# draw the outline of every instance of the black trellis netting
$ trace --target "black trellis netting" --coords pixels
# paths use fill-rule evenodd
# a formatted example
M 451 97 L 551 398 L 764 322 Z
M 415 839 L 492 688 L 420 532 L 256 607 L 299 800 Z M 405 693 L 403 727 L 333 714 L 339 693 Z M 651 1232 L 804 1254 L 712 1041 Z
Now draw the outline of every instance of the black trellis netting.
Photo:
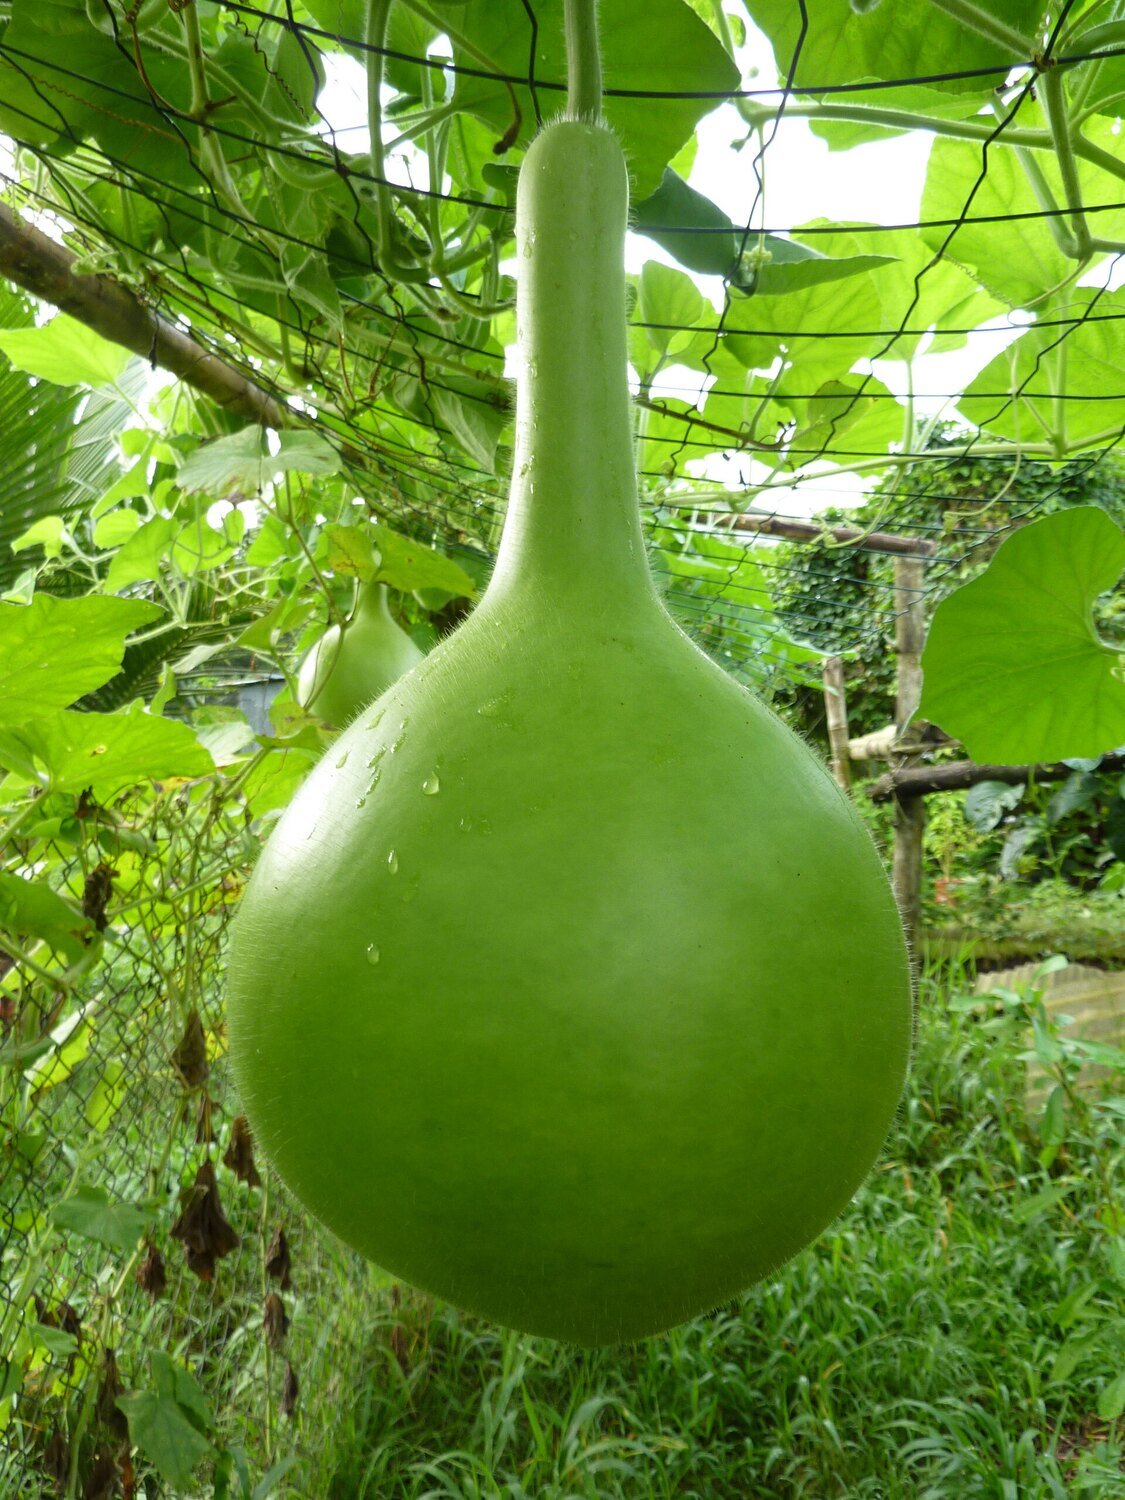
M 269 817 L 251 825 L 237 777 L 143 789 L 101 806 L 83 797 L 77 816 L 44 805 L 7 838 L 7 874 L 43 880 L 87 917 L 83 954 L 66 969 L 45 962 L 11 912 L 0 912 L 0 1367 L 0 1496 L 192 1495 L 200 1490 L 162 1478 L 129 1441 L 123 1411 L 143 1422 L 145 1395 L 174 1397 L 184 1459 L 208 1457 L 233 1494 L 242 1452 L 255 1481 L 274 1464 L 297 1460 L 295 1495 L 327 1495 L 320 1436 L 347 1409 L 351 1372 L 366 1371 L 380 1346 L 390 1367 L 408 1376 L 410 1352 L 393 1297 L 373 1294 L 373 1273 L 311 1222 L 255 1158 L 225 1067 L 221 963 L 226 923 Z M 63 46 L 44 56 L 10 40 L 0 3 L 0 73 L 28 86 L 5 105 L 10 203 L 55 223 L 89 267 L 108 267 L 155 309 L 329 441 L 359 494 L 379 488 L 378 517 L 425 543 L 494 545 L 503 513 L 503 482 L 460 443 L 441 400 L 453 396 L 488 417 L 508 410 L 503 351 L 425 315 L 384 272 L 363 218 L 374 190 L 388 190 L 406 223 L 450 207 L 509 225 L 508 198 L 398 183 L 346 151 L 316 103 L 287 139 L 268 139 L 214 111 L 206 129 L 221 146 L 335 172 L 354 208 L 353 234 L 333 247 L 346 313 L 339 334 L 325 334 L 298 297 L 281 298 L 270 314 L 305 385 L 253 346 L 258 305 L 232 281 L 219 288 L 183 245 L 195 231 L 219 234 L 233 253 L 324 252 L 292 227 L 221 199 L 199 168 L 186 114 L 165 100 L 144 70 L 138 7 L 94 3 L 109 19 L 129 80 L 92 75 Z M 690 479 L 684 465 L 706 452 L 751 466 L 756 452 L 745 434 L 707 419 L 703 397 L 744 394 L 703 373 L 676 413 L 667 395 L 644 404 L 679 427 L 644 437 L 641 496 L 656 569 L 683 624 L 730 668 L 763 686 L 816 672 L 816 650 L 885 654 L 901 604 L 875 521 L 845 542 L 825 531 L 812 555 L 729 524 L 732 517 L 784 523 L 801 478 L 779 473 L 729 488 Z M 995 505 L 1016 460 L 968 437 L 954 456 L 939 441 L 894 461 L 903 468 L 887 527 L 927 558 L 926 593 L 935 598 L 988 554 L 1006 530 L 1111 472 L 1124 429 L 1077 457 L 1038 460 L 1038 480 Z M 974 207 L 994 150 L 1015 130 L 1038 75 L 1018 56 L 1004 66 L 874 82 L 832 78 L 794 85 L 806 28 L 802 27 L 783 85 L 718 93 L 610 88 L 609 95 L 661 106 L 683 98 L 756 100 L 769 108 L 744 221 L 728 230 L 637 223 L 639 233 L 732 234 L 738 246 L 791 228 L 759 224 L 763 164 L 792 101 L 975 78 L 992 87 L 1014 80 L 980 144 L 980 174 L 957 216 L 912 224 L 858 225 L 866 236 L 921 227 L 945 236 L 896 319 L 843 337 L 871 336 L 884 352 L 921 331 L 912 321 L 926 277 L 963 226 L 1068 218 L 1067 207 L 994 215 Z M 536 76 L 537 19 L 525 0 L 530 67 L 521 75 L 381 47 L 298 20 L 291 4 L 273 11 L 225 0 L 213 9 L 238 18 L 259 53 L 272 32 L 298 43 L 312 73 L 328 45 L 434 72 L 527 87 L 537 117 L 553 108 L 560 85 Z M 89 113 L 154 133 L 199 176 L 189 184 L 103 144 Z M 185 699 L 228 698 L 247 673 L 241 661 L 208 664 L 180 682 Z M 707 327 L 638 320 L 641 331 L 707 335 L 710 364 L 730 336 L 735 295 L 727 279 L 724 306 Z M 1080 314 L 1040 319 L 1053 349 L 1084 327 L 1121 320 L 1095 292 Z M 829 437 L 787 450 L 810 465 L 826 452 L 869 468 L 886 452 L 836 443 L 837 413 Z M 821 601 L 838 585 L 843 557 L 856 563 L 849 580 L 867 606 L 843 628 Z M 419 383 L 419 413 L 411 424 L 385 390 L 395 381 Z M 961 465 L 997 474 L 984 497 L 966 496 Z M 1091 220 L 1111 224 L 1125 209 L 1123 199 L 1084 205 Z M 896 400 L 860 374 L 850 402 Z M 350 368 L 377 367 L 362 401 L 348 388 Z M 1125 399 L 1125 390 L 1058 396 L 1077 405 Z M 1016 391 L 992 391 L 998 415 L 1032 383 L 1040 359 Z M 118 222 L 96 207 L 112 192 L 124 205 Z M 151 236 L 128 228 L 144 210 L 153 214 Z M 377 362 L 362 339 L 372 327 L 381 342 Z M 816 481 L 824 499 L 848 479 Z M 801 239 L 838 230 L 808 226 Z

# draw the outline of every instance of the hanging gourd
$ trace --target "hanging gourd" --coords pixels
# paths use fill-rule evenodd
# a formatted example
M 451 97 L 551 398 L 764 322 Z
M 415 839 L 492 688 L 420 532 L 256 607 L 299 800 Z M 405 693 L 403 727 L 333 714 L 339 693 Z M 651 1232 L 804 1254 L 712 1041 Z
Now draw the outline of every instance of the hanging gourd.
M 568 4 L 571 116 L 546 127 L 528 149 L 517 190 L 518 370 L 514 474 L 496 570 L 476 612 L 348 729 L 298 792 L 267 844 L 235 924 L 229 970 L 229 1038 L 237 1082 L 259 1140 L 287 1183 L 337 1234 L 395 1275 L 475 1312 L 523 1330 L 592 1345 L 639 1338 L 707 1310 L 779 1266 L 836 1218 L 876 1159 L 899 1098 L 911 1042 L 911 990 L 902 928 L 875 848 L 849 803 L 802 741 L 691 643 L 662 608 L 649 573 L 639 520 L 626 367 L 624 248 L 628 183 L 621 148 L 598 118 L 592 0 Z
M 352 614 L 343 625 L 331 625 L 305 656 L 298 670 L 298 703 L 338 729 L 351 722 L 357 713 L 424 658 L 423 653 L 390 615 L 386 586 L 374 581 L 361 587 Z

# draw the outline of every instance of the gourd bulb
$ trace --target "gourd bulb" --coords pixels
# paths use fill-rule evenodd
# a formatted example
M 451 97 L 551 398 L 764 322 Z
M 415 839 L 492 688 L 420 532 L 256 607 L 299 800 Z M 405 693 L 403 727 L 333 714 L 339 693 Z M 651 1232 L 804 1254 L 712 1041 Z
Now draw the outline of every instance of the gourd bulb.
M 400 1278 L 516 1328 L 591 1345 L 640 1338 L 709 1309 L 783 1263 L 841 1212 L 877 1156 L 901 1091 L 911 1038 L 911 991 L 902 930 L 879 858 L 855 812 L 806 745 L 683 635 L 658 601 L 641 543 L 626 374 L 624 255 L 626 167 L 613 136 L 596 125 L 568 121 L 544 129 L 527 154 L 518 189 L 518 388 L 514 476 L 497 568 L 477 610 L 351 726 L 301 788 L 269 840 L 236 918 L 229 967 L 229 1036 L 237 1083 L 260 1142 L 289 1186 L 342 1237 Z
M 422 659 L 424 654 L 390 615 L 386 586 L 373 581 L 361 589 L 351 616 L 344 626 L 332 625 L 307 653 L 298 670 L 298 703 L 332 725 L 342 729 L 358 712 Z

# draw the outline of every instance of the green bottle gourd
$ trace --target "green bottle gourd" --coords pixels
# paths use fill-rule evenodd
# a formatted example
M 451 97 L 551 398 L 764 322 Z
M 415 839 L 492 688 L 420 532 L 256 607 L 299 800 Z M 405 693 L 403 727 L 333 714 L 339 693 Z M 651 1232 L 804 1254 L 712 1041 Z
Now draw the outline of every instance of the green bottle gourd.
M 298 702 L 338 729 L 349 723 L 358 712 L 424 658 L 423 653 L 390 614 L 386 586 L 372 580 L 360 588 L 352 614 L 344 626 L 332 625 L 305 656 L 298 670 Z
M 260 1142 L 288 1184 L 340 1236 L 400 1278 L 514 1328 L 590 1345 L 637 1339 L 704 1312 L 779 1266 L 838 1216 L 877 1157 L 901 1092 L 911 1039 L 911 988 L 902 929 L 875 847 L 848 802 L 801 739 L 697 649 L 664 611 L 649 573 L 639 520 L 626 367 L 624 248 L 628 178 L 619 144 L 602 126 L 567 119 L 546 127 L 529 148 L 518 185 L 518 365 L 515 467 L 498 563 L 482 601 L 468 620 L 356 721 L 301 788 L 267 844 L 235 923 L 229 966 L 229 1035 L 236 1080 Z

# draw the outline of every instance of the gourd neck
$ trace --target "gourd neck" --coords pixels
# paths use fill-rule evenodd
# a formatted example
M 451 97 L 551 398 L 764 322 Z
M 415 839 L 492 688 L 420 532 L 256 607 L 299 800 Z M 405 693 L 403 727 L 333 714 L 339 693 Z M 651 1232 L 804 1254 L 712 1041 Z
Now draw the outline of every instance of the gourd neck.
M 389 609 L 387 585 L 372 580 L 359 585 L 349 624 L 355 623 L 361 618 L 385 620 L 393 624 Z
M 628 181 L 624 159 L 615 137 L 603 126 L 564 119 L 549 126 L 533 141 L 521 170 L 517 199 L 517 390 L 514 461 L 507 516 L 490 593 L 596 596 L 627 607 L 656 596 L 646 560 L 640 523 L 627 366 L 624 246 L 628 207 Z

